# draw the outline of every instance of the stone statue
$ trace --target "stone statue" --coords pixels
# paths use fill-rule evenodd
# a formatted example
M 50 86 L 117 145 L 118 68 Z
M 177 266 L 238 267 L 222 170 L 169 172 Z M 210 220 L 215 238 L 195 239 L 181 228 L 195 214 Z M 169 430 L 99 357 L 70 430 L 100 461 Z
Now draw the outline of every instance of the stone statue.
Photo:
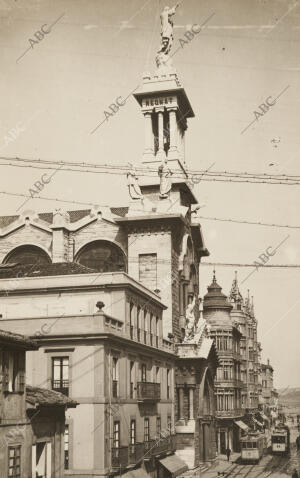
M 171 181 L 172 172 L 169 168 L 167 164 L 167 158 L 164 158 L 164 159 L 158 169 L 158 174 L 160 178 L 160 197 L 163 198 L 167 198 L 172 187 L 172 179 Z
M 156 64 L 158 68 L 165 67 L 169 68 L 173 65 L 169 54 L 174 40 L 173 33 L 173 23 L 172 18 L 175 14 L 176 10 L 180 4 L 178 2 L 174 7 L 170 8 L 167 6 L 165 7 L 160 16 L 161 22 L 161 44 L 160 48 L 156 57 Z
M 195 327 L 195 315 L 194 310 L 196 302 L 196 298 L 194 294 L 192 302 L 188 304 L 185 314 L 186 318 L 186 322 L 185 331 L 186 329 L 185 335 L 184 342 L 188 342 L 189 341 L 194 337 Z
M 143 195 L 141 191 L 140 187 L 138 183 L 138 178 L 135 171 L 131 170 L 127 172 L 127 181 L 130 197 L 133 199 L 143 199 Z

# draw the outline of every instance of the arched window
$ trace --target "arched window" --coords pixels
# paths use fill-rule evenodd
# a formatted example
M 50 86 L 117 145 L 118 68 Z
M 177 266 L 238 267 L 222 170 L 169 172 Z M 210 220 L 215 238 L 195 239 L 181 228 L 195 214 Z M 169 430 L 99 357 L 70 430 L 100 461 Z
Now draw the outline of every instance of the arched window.
M 50 257 L 48 255 L 44 250 L 36 246 L 32 245 L 24 245 L 16 248 L 7 255 L 3 262 L 4 264 L 11 263 L 18 263 L 23 265 L 34 264 L 47 264 L 51 263 Z
M 77 255 L 75 260 L 82 265 L 101 272 L 107 272 L 126 271 L 126 266 L 125 257 L 123 251 L 119 247 L 112 243 L 107 241 L 100 241 L 94 241 L 88 244 L 81 249 Z

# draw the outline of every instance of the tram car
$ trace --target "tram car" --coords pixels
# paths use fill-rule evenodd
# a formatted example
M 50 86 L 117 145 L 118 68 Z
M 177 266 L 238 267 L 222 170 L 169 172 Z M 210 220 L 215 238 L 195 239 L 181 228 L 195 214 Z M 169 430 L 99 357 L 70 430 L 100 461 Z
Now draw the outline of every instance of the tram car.
M 272 454 L 287 455 L 290 451 L 290 432 L 288 427 L 282 424 L 277 426 L 276 426 L 274 430 L 271 435 L 271 444 Z
M 267 442 L 266 437 L 264 434 L 253 432 L 244 437 L 240 438 L 241 446 L 241 459 L 242 463 L 258 463 L 263 455 L 265 450 L 267 446 Z

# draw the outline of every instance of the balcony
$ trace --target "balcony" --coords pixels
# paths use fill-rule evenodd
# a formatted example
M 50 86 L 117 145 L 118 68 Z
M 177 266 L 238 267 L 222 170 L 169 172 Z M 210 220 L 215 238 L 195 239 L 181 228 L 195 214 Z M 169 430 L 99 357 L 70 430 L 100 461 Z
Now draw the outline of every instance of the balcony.
M 67 380 L 52 380 L 52 390 L 62 393 L 67 396 L 69 395 L 69 381 Z
M 240 408 L 238 409 L 229 410 L 223 411 L 216 411 L 215 414 L 217 418 L 232 418 L 239 417 L 244 415 L 244 410 Z
M 138 382 L 137 385 L 137 397 L 138 401 L 155 401 L 160 400 L 160 384 L 158 383 L 146 382 Z
M 175 451 L 176 447 L 176 435 L 171 435 L 167 437 L 158 438 L 157 440 L 150 440 L 146 442 L 136 444 L 117 448 L 112 448 L 111 455 L 111 459 L 112 467 L 119 470 L 128 466 L 140 463 L 143 459 L 148 460 L 152 457 L 158 456 L 170 452 Z

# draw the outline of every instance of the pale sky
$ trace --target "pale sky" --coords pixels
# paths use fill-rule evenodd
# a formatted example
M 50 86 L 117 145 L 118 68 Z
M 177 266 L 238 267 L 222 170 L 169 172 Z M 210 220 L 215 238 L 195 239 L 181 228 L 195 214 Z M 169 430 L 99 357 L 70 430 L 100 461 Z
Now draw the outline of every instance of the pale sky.
M 154 0 L 87 0 L 62 1 L 0 0 L 1 31 L 0 47 L 1 65 L 0 156 L 112 164 L 139 163 L 143 149 L 144 133 L 143 117 L 132 95 L 117 114 L 106 122 L 94 133 L 89 134 L 104 118 L 104 112 L 118 96 L 126 97 L 140 83 L 143 71 L 155 71 L 154 58 L 160 41 L 159 12 L 169 2 Z M 203 23 L 210 15 L 214 14 L 204 30 L 174 56 L 173 60 L 196 116 L 188 121 L 186 137 L 187 164 L 190 169 L 206 169 L 214 163 L 213 170 L 299 174 L 300 142 L 299 136 L 300 90 L 300 2 L 295 0 L 184 0 L 175 17 L 175 49 L 189 25 Z M 275 369 L 275 383 L 278 387 L 299 386 L 300 355 L 299 351 L 300 327 L 300 269 L 265 269 L 254 272 L 241 288 L 243 294 L 249 288 L 254 297 L 264 361 L 269 357 Z M 299 210 L 299 186 L 281 186 L 250 184 L 222 184 L 202 181 L 194 188 L 200 203 L 206 205 L 200 211 L 200 215 L 281 224 L 300 225 Z M 203 261 L 253 264 L 269 245 L 275 248 L 284 238 L 288 238 L 270 260 L 270 264 L 300 264 L 299 243 L 299 230 L 236 224 L 203 220 L 202 225 L 205 240 L 211 256 Z M 58 171 L 40 194 L 47 197 L 111 205 L 125 205 L 128 201 L 126 179 L 118 176 Z M 0 191 L 27 194 L 35 181 L 39 180 L 44 170 L 18 168 L 0 165 Z M 285 92 L 268 112 L 242 135 L 241 131 L 254 119 L 254 112 L 267 97 L 275 97 L 286 88 Z M 14 214 L 25 199 L 0 194 L 0 214 Z M 217 278 L 225 293 L 229 292 L 235 268 L 217 267 Z M 29 40 L 42 25 L 55 23 L 54 27 L 17 62 L 16 61 L 30 46 Z M 27 209 L 47 211 L 64 204 L 32 199 L 26 205 Z M 201 294 L 211 281 L 212 268 L 203 266 L 201 270 Z M 252 270 L 238 267 L 240 282 Z M 18 130 L 17 137 L 7 145 L 7 138 L 13 128 Z M 71 210 L 81 206 L 64 205 Z

